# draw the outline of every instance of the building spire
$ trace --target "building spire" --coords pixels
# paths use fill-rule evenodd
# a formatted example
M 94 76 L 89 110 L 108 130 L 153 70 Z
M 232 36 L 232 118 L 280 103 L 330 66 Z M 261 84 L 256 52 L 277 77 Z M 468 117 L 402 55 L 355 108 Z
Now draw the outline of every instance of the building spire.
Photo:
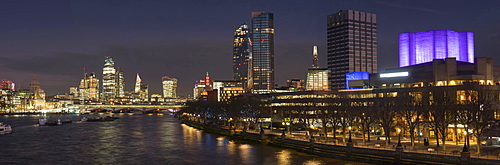
M 313 59 L 312 68 L 319 68 L 318 59 L 317 46 L 313 46 Z

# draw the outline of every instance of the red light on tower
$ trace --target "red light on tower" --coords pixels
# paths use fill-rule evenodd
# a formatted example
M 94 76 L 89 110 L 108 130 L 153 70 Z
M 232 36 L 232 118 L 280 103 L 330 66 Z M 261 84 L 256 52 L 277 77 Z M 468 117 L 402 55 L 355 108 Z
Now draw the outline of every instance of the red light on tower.
M 210 86 L 210 78 L 208 74 L 208 71 L 205 77 L 205 86 L 208 86 L 206 87 Z

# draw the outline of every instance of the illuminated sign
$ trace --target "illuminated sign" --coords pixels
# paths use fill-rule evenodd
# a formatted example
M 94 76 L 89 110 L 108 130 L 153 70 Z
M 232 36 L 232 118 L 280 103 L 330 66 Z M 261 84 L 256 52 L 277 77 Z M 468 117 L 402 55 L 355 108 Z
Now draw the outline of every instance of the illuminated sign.
M 380 74 L 380 78 L 385 78 L 400 77 L 405 77 L 409 75 L 409 73 L 407 72 L 395 72 L 391 73 L 382 73 Z
M 350 73 L 346 73 L 346 80 L 368 80 L 369 78 L 369 73 L 367 72 L 352 72 Z
M 362 86 L 352 87 L 349 86 L 349 81 L 364 80 L 369 80 L 369 73 L 367 72 L 349 72 L 351 73 L 346 73 L 346 89 L 360 89 L 364 88 Z

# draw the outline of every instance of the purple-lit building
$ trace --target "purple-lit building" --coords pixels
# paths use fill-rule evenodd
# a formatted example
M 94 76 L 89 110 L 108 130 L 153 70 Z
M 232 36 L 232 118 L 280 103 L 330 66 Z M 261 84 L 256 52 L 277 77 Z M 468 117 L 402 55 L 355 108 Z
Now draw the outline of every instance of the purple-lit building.
M 402 67 L 414 65 L 433 61 L 433 59 L 437 59 L 454 58 L 458 61 L 473 63 L 474 61 L 474 37 L 472 32 L 457 32 L 449 30 L 429 30 L 431 31 L 399 33 L 399 66 Z

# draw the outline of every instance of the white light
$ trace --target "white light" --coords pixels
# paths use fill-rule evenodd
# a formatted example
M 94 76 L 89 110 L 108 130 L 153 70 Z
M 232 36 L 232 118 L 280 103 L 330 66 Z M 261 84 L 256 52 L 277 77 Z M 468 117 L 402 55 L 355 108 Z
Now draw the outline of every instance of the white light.
M 381 73 L 380 76 L 381 78 L 385 78 L 398 77 L 403 77 L 408 76 L 408 72 L 394 72 L 392 73 Z

